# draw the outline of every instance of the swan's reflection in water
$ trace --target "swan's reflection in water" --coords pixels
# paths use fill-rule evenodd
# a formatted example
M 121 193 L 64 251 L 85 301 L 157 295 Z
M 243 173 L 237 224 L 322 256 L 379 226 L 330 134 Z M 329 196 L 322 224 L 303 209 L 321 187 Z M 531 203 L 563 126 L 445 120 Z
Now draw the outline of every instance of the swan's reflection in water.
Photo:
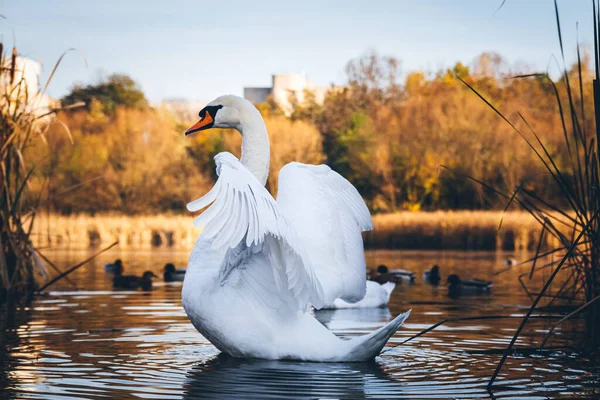
M 321 363 L 286 361 L 273 361 L 253 359 L 240 359 L 221 354 L 207 362 L 197 365 L 188 373 L 184 387 L 184 399 L 213 398 L 255 399 L 276 398 L 364 398 L 370 387 L 375 390 L 379 386 L 384 386 L 386 390 L 390 389 L 391 379 L 381 368 L 377 362 L 361 363 Z
M 366 392 L 382 389 L 388 390 L 393 383 L 390 376 L 383 371 L 379 363 L 375 362 L 361 363 L 323 363 L 288 361 L 276 361 L 252 359 L 240 359 L 221 354 L 210 360 L 196 365 L 187 375 L 184 389 L 186 398 L 237 398 L 241 399 L 256 398 L 364 398 Z M 315 317 L 324 325 L 342 336 L 350 336 L 356 334 L 363 334 L 380 326 L 391 320 L 392 316 L 387 308 L 378 309 L 347 309 L 315 311 Z
M 365 334 L 382 326 L 394 318 L 387 307 L 383 308 L 375 308 L 339 309 L 319 310 L 314 312 L 315 318 L 322 324 L 330 330 L 342 335 L 349 333 L 356 333 Z

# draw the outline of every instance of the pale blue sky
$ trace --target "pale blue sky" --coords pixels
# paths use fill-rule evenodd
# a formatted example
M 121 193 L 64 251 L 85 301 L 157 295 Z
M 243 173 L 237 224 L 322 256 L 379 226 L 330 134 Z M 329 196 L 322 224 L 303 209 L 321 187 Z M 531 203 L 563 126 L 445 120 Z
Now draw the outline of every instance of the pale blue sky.
M 56 97 L 63 96 L 74 82 L 92 82 L 100 76 L 116 72 L 129 74 L 139 83 L 152 102 L 167 98 L 186 98 L 192 100 L 209 100 L 223 93 L 242 94 L 243 86 L 269 86 L 272 73 L 304 72 L 317 84 L 343 83 L 345 63 L 373 48 L 382 55 L 392 55 L 401 59 L 403 72 L 419 69 L 433 71 L 460 61 L 469 63 L 482 51 L 498 51 L 512 64 L 518 63 L 544 70 L 552 54 L 560 56 L 552 0 L 507 0 L 503 8 L 495 13 L 502 0 L 441 0 L 345 1 L 305 0 L 301 1 L 179 0 L 163 1 L 117 0 L 0 0 L 0 12 L 8 18 L 0 21 L 0 33 L 8 46 L 13 43 L 13 31 L 20 53 L 43 62 L 45 77 L 62 52 L 74 46 L 80 52 L 68 54 L 50 87 L 49 94 Z M 590 48 L 593 44 L 591 0 L 559 0 L 567 58 L 572 62 L 575 54 L 575 22 L 580 21 L 580 40 Z M 88 60 L 86 67 L 81 54 Z

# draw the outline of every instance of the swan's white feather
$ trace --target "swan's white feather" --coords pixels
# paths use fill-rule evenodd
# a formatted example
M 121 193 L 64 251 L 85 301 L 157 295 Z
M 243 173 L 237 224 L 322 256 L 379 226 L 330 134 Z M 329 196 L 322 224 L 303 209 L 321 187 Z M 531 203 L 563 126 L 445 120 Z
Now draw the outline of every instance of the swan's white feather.
M 204 226 L 201 236 L 212 240 L 212 247 L 216 250 L 227 249 L 220 274 L 225 280 L 233 270 L 243 265 L 251 257 L 256 254 L 264 255 L 269 261 L 272 267 L 274 281 L 282 297 L 299 309 L 306 309 L 310 304 L 321 306 L 323 302 L 323 292 L 312 266 L 294 232 L 271 195 L 249 171 L 231 153 L 223 152 L 214 157 L 219 177 L 214 188 L 201 198 L 188 204 L 188 210 L 209 206 L 195 221 L 196 226 L 201 222 Z M 245 273 L 252 274 L 252 270 Z
M 220 153 L 215 158 L 218 179 L 213 188 L 201 198 L 188 204 L 189 211 L 205 210 L 194 221 L 195 225 L 204 227 L 191 253 L 182 291 L 182 304 L 192 323 L 216 347 L 232 356 L 274 359 L 293 359 L 317 361 L 363 361 L 373 359 L 391 336 L 409 315 L 403 314 L 371 334 L 347 340 L 340 339 L 307 312 L 308 304 L 320 309 L 326 300 L 334 300 L 337 296 L 352 302 L 360 300 L 365 294 L 365 266 L 361 232 L 373 228 L 370 215 L 359 194 L 349 182 L 326 166 L 311 166 L 295 163 L 285 166 L 280 173 L 279 196 L 277 203 L 265 188 L 269 167 L 269 141 L 264 122 L 258 110 L 248 101 L 235 96 L 222 96 L 208 104 L 219 107 L 218 112 L 213 109 L 214 127 L 237 128 L 242 134 L 242 161 L 227 153 Z
M 324 305 L 323 309 L 360 308 L 365 308 L 386 307 L 389 301 L 391 294 L 395 287 L 395 283 L 389 282 L 382 284 L 372 281 L 367 281 L 366 289 L 366 293 L 363 299 L 355 303 L 348 303 L 338 298 L 334 300 L 334 302 Z
M 373 228 L 371 216 L 360 194 L 346 179 L 325 165 L 310 165 L 292 162 L 282 168 L 279 175 L 277 203 L 296 233 L 310 259 L 324 291 L 325 303 L 331 303 L 337 298 L 356 303 L 364 297 L 366 289 L 366 270 L 361 232 Z

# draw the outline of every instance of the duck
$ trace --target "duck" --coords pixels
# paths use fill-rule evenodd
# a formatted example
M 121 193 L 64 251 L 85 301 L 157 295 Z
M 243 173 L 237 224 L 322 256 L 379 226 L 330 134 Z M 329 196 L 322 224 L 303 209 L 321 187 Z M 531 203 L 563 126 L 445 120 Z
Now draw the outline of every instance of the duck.
M 321 309 L 335 309 L 358 308 L 381 308 L 386 307 L 390 299 L 391 294 L 395 288 L 396 284 L 392 282 L 387 282 L 382 284 L 372 281 L 366 281 L 366 293 L 363 299 L 354 303 L 350 303 L 338 298 L 331 303 L 324 305 Z
M 439 266 L 437 265 L 433 265 L 432 268 L 424 272 L 424 276 L 423 274 L 424 281 L 433 285 L 438 285 L 441 280 L 441 277 L 439 273 Z
M 510 256 L 504 261 L 505 265 L 510 266 L 514 266 L 518 265 L 518 261 L 517 260 L 514 256 Z
M 186 136 L 201 135 L 203 131 L 213 128 L 234 128 L 242 137 L 240 160 L 229 152 L 218 153 L 214 158 L 218 178 L 210 191 L 186 206 L 191 213 L 205 209 L 194 221 L 194 225 L 203 228 L 191 252 L 182 289 L 182 305 L 193 326 L 221 352 L 234 357 L 277 360 L 284 359 L 320 362 L 359 362 L 375 359 L 389 339 L 410 315 L 410 309 L 370 334 L 345 340 L 335 335 L 315 318 L 310 309 L 319 309 L 338 298 L 351 303 L 362 300 L 366 292 L 366 267 L 361 233 L 373 228 L 371 216 L 358 191 L 344 178 L 326 165 L 314 165 L 292 162 L 280 169 L 276 201 L 266 188 L 270 162 L 270 143 L 264 120 L 254 104 L 238 96 L 226 95 L 216 98 L 199 111 L 199 121 L 186 130 Z
M 479 279 L 461 280 L 457 274 L 450 274 L 447 279 L 449 295 L 453 297 L 463 295 L 489 294 L 493 285 L 492 281 L 487 281 Z
M 408 281 L 411 283 L 415 282 L 416 275 L 414 272 L 404 269 L 396 269 L 389 271 L 389 275 L 390 274 L 400 279 Z
M 145 271 L 141 277 L 133 275 L 122 275 L 118 274 L 114 276 L 113 283 L 113 287 L 116 289 L 135 289 L 140 288 L 144 291 L 152 291 L 152 278 L 158 277 L 151 271 Z
M 180 281 L 180 282 L 184 280 L 186 270 L 184 269 L 176 269 L 174 265 L 171 263 L 169 263 L 164 266 L 163 278 L 165 282 L 171 282 Z
M 375 282 L 379 284 L 383 284 L 389 282 L 396 283 L 402 283 L 402 279 L 389 273 L 388 267 L 384 265 L 379 265 L 375 270 L 369 271 L 371 272 L 368 277 L 368 280 Z
M 104 265 L 104 271 L 107 273 L 117 274 L 121 274 L 123 271 L 123 265 L 121 260 L 117 259 L 114 263 L 108 263 Z

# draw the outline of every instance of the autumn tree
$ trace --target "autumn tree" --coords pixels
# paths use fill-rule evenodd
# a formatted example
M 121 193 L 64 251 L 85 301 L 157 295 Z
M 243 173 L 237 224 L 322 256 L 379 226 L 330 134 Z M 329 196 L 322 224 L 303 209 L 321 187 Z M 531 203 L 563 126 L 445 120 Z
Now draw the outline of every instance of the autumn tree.
M 71 92 L 62 99 L 63 104 L 67 105 L 79 102 L 84 102 L 89 109 L 94 101 L 101 103 L 106 113 L 113 116 L 118 107 L 141 109 L 148 107 L 148 102 L 144 94 L 138 84 L 127 75 L 117 74 L 113 74 L 108 77 L 95 84 L 85 85 L 78 84 L 71 88 Z

